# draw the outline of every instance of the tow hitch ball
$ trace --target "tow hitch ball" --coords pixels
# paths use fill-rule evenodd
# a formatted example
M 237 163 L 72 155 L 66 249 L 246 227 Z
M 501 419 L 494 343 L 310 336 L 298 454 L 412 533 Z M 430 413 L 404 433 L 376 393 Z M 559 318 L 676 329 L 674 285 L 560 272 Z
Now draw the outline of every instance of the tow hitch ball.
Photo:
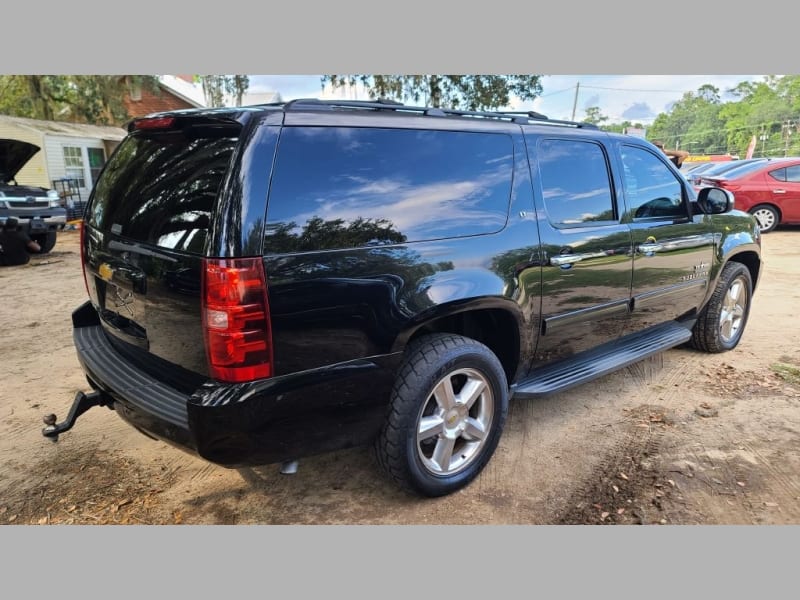
M 59 434 L 69 430 L 73 427 L 78 417 L 91 408 L 95 406 L 108 406 L 113 403 L 109 398 L 100 392 L 95 391 L 87 394 L 83 392 L 77 393 L 67 417 L 62 423 L 56 423 L 57 419 L 56 414 L 49 414 L 43 417 L 43 421 L 46 426 L 42 430 L 42 434 L 54 442 L 58 441 Z

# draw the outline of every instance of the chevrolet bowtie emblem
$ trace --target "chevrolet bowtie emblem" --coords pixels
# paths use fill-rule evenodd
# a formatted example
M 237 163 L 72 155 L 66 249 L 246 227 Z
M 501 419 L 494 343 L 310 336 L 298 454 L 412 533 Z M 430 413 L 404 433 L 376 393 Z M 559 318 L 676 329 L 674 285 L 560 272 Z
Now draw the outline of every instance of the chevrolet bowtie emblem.
M 102 263 L 98 269 L 98 274 L 103 280 L 107 281 L 111 281 L 113 274 L 113 269 L 106 263 Z

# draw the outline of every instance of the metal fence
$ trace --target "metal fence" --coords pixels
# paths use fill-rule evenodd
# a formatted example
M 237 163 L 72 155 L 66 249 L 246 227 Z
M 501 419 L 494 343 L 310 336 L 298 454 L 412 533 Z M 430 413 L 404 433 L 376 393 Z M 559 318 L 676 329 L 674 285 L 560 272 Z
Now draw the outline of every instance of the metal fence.
M 67 220 L 69 221 L 81 219 L 83 217 L 87 201 L 82 198 L 77 179 L 61 178 L 52 181 L 53 189 L 57 191 L 62 205 L 67 211 Z

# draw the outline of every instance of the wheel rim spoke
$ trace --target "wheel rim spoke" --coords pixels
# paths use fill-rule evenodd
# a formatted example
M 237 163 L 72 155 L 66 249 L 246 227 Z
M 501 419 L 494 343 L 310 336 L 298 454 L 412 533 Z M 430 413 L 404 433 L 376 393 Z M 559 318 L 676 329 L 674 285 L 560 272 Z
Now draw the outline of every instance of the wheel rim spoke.
M 730 339 L 732 331 L 732 319 L 728 318 L 722 322 L 721 327 L 721 334 L 726 341 Z
M 471 408 L 475 402 L 487 387 L 485 381 L 470 378 L 459 393 L 459 403 L 463 403 L 467 408 Z
M 424 417 L 420 420 L 417 437 L 419 441 L 423 441 L 440 434 L 444 433 L 444 421 L 441 416 L 435 414 L 434 416 Z
M 455 439 L 452 438 L 440 437 L 437 442 L 432 457 L 433 463 L 437 466 L 440 471 L 445 472 L 449 471 L 455 443 Z
M 743 287 L 740 281 L 736 281 L 730 288 L 730 296 L 732 304 L 741 304 L 741 296 L 743 289 Z
M 444 378 L 434 390 L 434 396 L 436 401 L 440 408 L 446 411 L 454 407 L 456 403 L 454 390 L 453 390 L 451 378 L 449 376 Z
M 464 431 L 464 436 L 470 439 L 483 441 L 487 434 L 484 423 L 468 416 L 466 423 L 466 427 Z

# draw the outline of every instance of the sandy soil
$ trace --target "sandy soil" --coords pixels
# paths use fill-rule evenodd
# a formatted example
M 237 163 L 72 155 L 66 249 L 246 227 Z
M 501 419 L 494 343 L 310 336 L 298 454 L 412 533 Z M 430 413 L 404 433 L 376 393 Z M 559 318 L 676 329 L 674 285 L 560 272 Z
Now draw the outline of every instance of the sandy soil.
M 589 384 L 543 400 L 514 402 L 498 451 L 480 477 L 464 490 L 441 499 L 422 499 L 400 492 L 381 476 L 369 451 L 354 449 L 302 460 L 297 475 L 281 475 L 276 465 L 236 471 L 214 466 L 134 431 L 106 408 L 93 408 L 55 444 L 41 436 L 42 416 L 53 411 L 63 420 L 76 391 L 87 388 L 72 347 L 70 314 L 86 297 L 80 269 L 77 231 L 63 233 L 51 255 L 34 258 L 29 265 L 0 269 L 0 303 L 5 331 L 0 343 L 4 374 L 0 403 L 0 524 L 110 523 L 275 524 L 800 524 L 800 321 L 800 265 L 797 260 L 798 228 L 785 228 L 764 236 L 765 269 L 742 343 L 731 353 L 711 355 L 677 348 Z

